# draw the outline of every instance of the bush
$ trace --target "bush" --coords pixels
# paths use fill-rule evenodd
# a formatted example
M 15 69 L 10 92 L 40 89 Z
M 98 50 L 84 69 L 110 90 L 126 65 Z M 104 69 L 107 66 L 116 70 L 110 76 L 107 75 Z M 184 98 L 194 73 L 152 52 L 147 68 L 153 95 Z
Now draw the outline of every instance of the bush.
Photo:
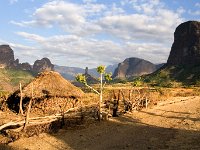
M 111 83 L 115 84 L 113 83 L 119 83 L 126 84 L 128 82 L 127 79 L 114 79 L 114 81 L 113 79 Z

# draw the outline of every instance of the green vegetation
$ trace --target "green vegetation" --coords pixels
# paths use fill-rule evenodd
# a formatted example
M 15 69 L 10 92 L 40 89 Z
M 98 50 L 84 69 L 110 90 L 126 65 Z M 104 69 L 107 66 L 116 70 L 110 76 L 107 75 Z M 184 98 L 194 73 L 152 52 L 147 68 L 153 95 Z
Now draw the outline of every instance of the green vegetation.
M 174 87 L 187 86 L 185 87 L 192 86 L 200 86 L 200 66 L 171 66 L 157 71 L 152 74 L 145 76 L 142 77 L 142 80 L 146 83 L 152 86 L 170 87 Z
M 25 84 L 25 83 L 29 83 L 33 78 L 33 74 L 32 76 L 31 72 L 20 70 L 9 70 L 11 69 L 7 70 L 7 73 L 10 78 L 11 84 L 14 85 L 14 86 L 19 84 L 19 82 L 21 82 Z
M 7 69 L 0 69 L 0 89 L 1 93 L 3 91 L 9 91 L 16 87 L 17 87 L 20 82 L 23 84 L 29 83 L 33 78 L 33 74 L 30 72 L 21 70 Z
M 87 83 L 85 75 L 81 74 L 79 74 L 76 76 L 76 80 L 81 83 L 82 83 L 87 87 L 94 91 L 95 93 L 99 95 L 99 120 L 101 120 L 101 106 L 103 95 L 103 90 L 106 83 L 107 82 L 111 81 L 112 79 L 112 73 L 107 73 L 105 72 L 106 68 L 105 66 L 101 65 L 97 67 L 97 71 L 100 75 L 100 91 L 98 91 L 89 85 Z M 103 74 L 104 76 L 104 84 L 103 81 Z
M 120 78 L 112 80 L 112 84 L 120 83 L 123 84 L 127 84 L 128 83 L 128 79 L 121 79 Z

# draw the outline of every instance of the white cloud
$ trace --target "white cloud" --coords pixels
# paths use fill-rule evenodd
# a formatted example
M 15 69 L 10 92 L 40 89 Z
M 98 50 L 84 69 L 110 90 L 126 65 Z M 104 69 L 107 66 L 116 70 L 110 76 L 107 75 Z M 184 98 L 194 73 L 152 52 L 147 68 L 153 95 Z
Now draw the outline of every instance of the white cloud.
M 11 42 L 10 42 L 3 40 L 0 39 L 0 43 L 1 45 L 4 44 L 8 45 L 13 49 L 15 58 L 16 59 L 18 58 L 22 64 L 22 62 L 27 62 L 31 64 L 33 64 L 36 59 L 41 59 L 40 56 L 41 56 L 40 53 L 40 49 L 36 48 L 38 47 L 27 46 L 22 44 L 18 44 Z
M 68 3 L 63 1 L 53 1 L 45 4 L 41 7 L 37 9 L 36 10 L 32 16 L 33 16 L 33 20 L 29 21 L 24 21 L 18 22 L 14 21 L 10 22 L 20 26 L 29 26 L 48 27 L 53 27 L 53 25 L 57 24 L 59 25 L 67 31 L 75 30 L 73 29 L 75 28 L 79 28 L 79 26 L 81 26 L 86 22 L 84 16 L 86 15 L 84 9 L 78 5 L 72 3 Z
M 200 16 L 200 10 L 193 11 L 189 10 L 189 14 L 196 16 Z
M 109 16 L 116 15 L 120 15 L 125 13 L 125 10 L 123 8 L 119 7 L 114 3 L 113 4 L 109 9 L 110 10 L 105 11 L 104 16 Z
M 140 44 L 132 42 L 125 42 L 122 44 L 117 43 L 110 40 L 97 40 L 92 38 L 88 39 L 83 38 L 73 35 L 63 35 L 48 37 L 44 37 L 33 34 L 23 32 L 23 33 L 18 32 L 17 34 L 33 42 L 38 46 L 37 50 L 39 51 L 41 57 L 48 57 L 53 61 L 51 62 L 64 65 L 79 66 L 83 67 L 87 66 L 91 68 L 101 64 L 107 65 L 111 64 L 115 64 L 120 62 L 129 57 L 136 57 L 143 58 L 150 61 L 157 63 L 163 62 L 167 61 L 165 56 L 169 53 L 169 49 L 165 47 L 161 44 L 146 43 Z
M 67 26 L 70 28 L 72 28 L 72 26 L 78 26 L 84 23 L 85 23 L 84 13 L 85 13 L 83 9 L 77 5 L 76 5 L 72 3 L 68 3 L 61 1 L 54 1 L 46 4 L 42 7 L 37 9 L 34 14 L 33 16 L 36 18 L 36 23 L 40 24 L 47 25 L 51 24 L 56 23 L 62 26 Z
M 17 0 L 9 0 L 10 5 L 11 4 L 13 4 L 19 1 Z
M 108 16 L 105 17 L 100 20 L 101 25 L 104 29 L 106 33 L 110 33 L 114 35 L 115 36 L 120 37 L 126 40 L 133 40 L 151 42 L 156 42 L 154 41 L 161 42 L 166 42 L 173 39 L 172 35 L 173 35 L 174 30 L 177 25 L 182 22 L 182 20 L 176 13 L 169 11 L 165 9 L 158 9 L 155 16 L 150 16 L 143 14 L 122 15 Z
M 16 34 L 17 34 L 24 37 L 24 38 L 28 39 L 32 41 L 38 41 L 43 42 L 45 39 L 44 38 L 40 36 L 35 34 L 31 34 L 24 32 L 16 32 Z
M 90 3 L 82 6 L 84 10 L 85 13 L 87 13 L 87 16 L 91 16 L 98 15 L 98 13 L 100 13 L 108 8 L 103 4 L 97 4 L 91 3 L 93 4 Z
M 32 16 L 34 20 L 28 21 L 20 21 L 22 22 L 11 21 L 11 23 L 22 27 L 31 26 L 43 27 L 47 27 L 51 28 L 55 25 L 57 25 L 61 27 L 64 31 L 69 32 L 74 34 L 78 34 L 80 35 L 86 31 L 90 33 L 92 31 L 100 30 L 100 27 L 99 27 L 91 22 L 93 21 L 88 22 L 87 19 L 88 16 L 92 16 L 106 9 L 106 6 L 102 4 L 94 4 L 88 3 L 84 5 L 80 5 L 63 1 L 52 1 L 45 4 L 34 12 Z
M 200 7 L 200 3 L 195 3 L 195 7 Z
M 96 0 L 83 0 L 83 3 L 92 3 L 96 2 Z
M 190 10 L 188 10 L 188 13 L 193 16 L 198 16 L 199 17 L 200 16 L 200 12 L 199 7 L 200 9 L 200 3 L 199 2 L 195 3 L 194 7 L 195 5 L 196 9 Z
M 179 15 L 180 15 L 186 12 L 186 10 L 182 7 L 180 7 L 176 10 Z
M 167 44 L 172 43 L 173 39 L 173 33 L 175 29 L 179 24 L 183 22 L 183 17 L 182 19 L 180 15 L 183 13 L 184 9 L 180 7 L 177 11 L 173 11 L 166 8 L 164 4 L 158 0 L 147 1 L 147 0 L 140 1 L 134 0 L 124 0 L 126 1 L 122 1 L 124 6 L 127 5 L 130 7 L 133 7 L 136 11 L 136 13 L 130 13 L 122 12 L 118 14 L 111 15 L 107 15 L 103 17 L 98 20 L 98 24 L 103 28 L 105 33 L 109 33 L 116 37 L 120 37 L 122 39 L 127 41 L 128 40 L 140 42 L 140 43 L 144 42 L 162 42 L 163 44 Z
M 22 27 L 35 26 L 53 28 L 57 25 L 59 27 L 64 30 L 63 35 L 44 37 L 36 34 L 32 34 L 25 32 L 16 32 L 17 35 L 21 36 L 30 42 L 35 44 L 42 55 L 43 56 L 48 56 L 56 63 L 63 65 L 67 62 L 73 66 L 96 66 L 99 64 L 109 64 L 118 63 L 128 57 L 140 57 L 151 61 L 155 63 L 166 62 L 173 40 L 173 33 L 176 27 L 184 20 L 181 15 L 185 10 L 181 7 L 176 10 L 170 10 L 165 7 L 164 3 L 157 0 L 147 1 L 149 0 L 125 0 L 121 1 L 121 5 L 113 3 L 112 5 L 108 5 L 97 3 L 93 0 L 83 0 L 84 4 L 80 5 L 75 3 L 60 0 L 55 0 L 45 4 L 39 8 L 36 9 L 32 16 L 32 20 L 19 22 L 15 21 L 11 21 L 11 23 Z M 131 7 L 130 12 L 126 11 L 126 7 Z
M 124 9 L 118 6 L 114 3 L 109 7 L 103 4 L 89 3 L 88 2 L 84 5 L 80 5 L 72 3 L 61 1 L 53 1 L 45 4 L 41 7 L 37 9 L 33 15 L 34 20 L 29 21 L 25 21 L 19 22 L 11 21 L 13 24 L 21 26 L 21 27 L 34 25 L 39 26 L 48 27 L 50 28 L 57 24 L 65 31 L 71 34 L 75 34 L 80 36 L 91 35 L 96 34 L 102 32 L 110 33 L 114 35 L 126 39 L 137 38 L 144 35 L 144 39 L 148 39 L 156 33 L 160 36 L 160 34 L 164 34 L 164 38 L 167 31 L 168 32 L 172 33 L 175 27 L 183 20 L 179 15 L 184 11 L 181 7 L 177 11 L 177 12 L 165 9 L 163 4 L 157 0 L 148 1 L 144 0 L 143 2 L 134 0 L 126 0 L 124 5 L 128 3 L 130 6 L 130 3 L 133 7 L 138 6 L 140 10 L 139 13 L 130 14 L 126 13 Z M 156 35 L 155 37 L 156 41 L 157 39 Z

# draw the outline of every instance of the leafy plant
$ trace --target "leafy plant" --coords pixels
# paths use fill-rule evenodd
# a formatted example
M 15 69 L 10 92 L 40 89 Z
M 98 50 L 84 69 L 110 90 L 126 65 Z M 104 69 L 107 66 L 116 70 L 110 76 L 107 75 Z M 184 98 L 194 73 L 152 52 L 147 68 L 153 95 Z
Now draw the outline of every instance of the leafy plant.
M 138 87 L 143 85 L 143 82 L 141 77 L 138 77 L 137 79 L 136 77 L 132 83 L 132 86 L 134 86 Z
M 100 75 L 100 91 L 98 91 L 89 85 L 88 84 L 86 80 L 86 78 L 84 74 L 79 74 L 75 77 L 78 82 L 82 83 L 87 87 L 94 91 L 95 93 L 99 95 L 99 120 L 101 120 L 101 106 L 103 94 L 103 90 L 106 83 L 107 82 L 111 81 L 112 79 L 112 73 L 106 73 L 105 71 L 106 67 L 102 65 L 101 65 L 97 67 L 97 71 Z M 104 84 L 103 81 L 103 74 L 104 76 Z

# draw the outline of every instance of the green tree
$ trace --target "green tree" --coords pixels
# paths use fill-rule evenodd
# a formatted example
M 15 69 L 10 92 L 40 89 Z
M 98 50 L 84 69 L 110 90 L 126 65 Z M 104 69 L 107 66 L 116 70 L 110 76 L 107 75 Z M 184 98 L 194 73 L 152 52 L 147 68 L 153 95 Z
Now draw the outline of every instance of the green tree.
M 106 68 L 105 66 L 101 65 L 97 67 L 97 71 L 100 75 L 100 91 L 98 91 L 89 85 L 87 83 L 85 75 L 81 74 L 78 74 L 76 77 L 76 79 L 77 81 L 82 83 L 87 87 L 94 91 L 94 92 L 100 96 L 99 99 L 99 119 L 100 121 L 102 116 L 100 115 L 102 114 L 101 110 L 101 106 L 103 95 L 103 89 L 107 81 L 108 82 L 112 80 L 112 73 L 107 73 L 105 72 Z M 104 84 L 103 81 L 103 76 L 104 78 Z

